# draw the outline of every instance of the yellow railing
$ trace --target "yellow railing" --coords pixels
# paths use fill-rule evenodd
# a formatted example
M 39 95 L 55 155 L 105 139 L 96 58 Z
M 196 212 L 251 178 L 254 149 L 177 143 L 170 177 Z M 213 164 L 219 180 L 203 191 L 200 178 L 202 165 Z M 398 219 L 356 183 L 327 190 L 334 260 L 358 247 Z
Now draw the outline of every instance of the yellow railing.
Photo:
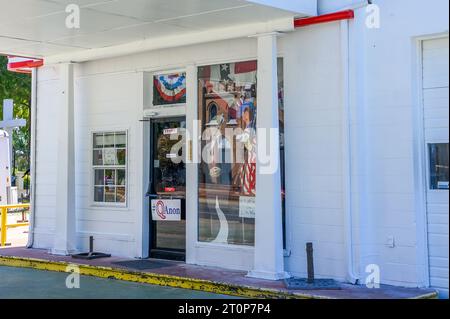
M 6 245 L 7 231 L 8 228 L 11 228 L 23 226 L 27 226 L 30 224 L 27 222 L 12 224 L 7 224 L 7 215 L 8 209 L 27 208 L 29 209 L 30 205 L 31 204 L 14 204 L 12 205 L 1 205 L 0 208 L 1 217 L 0 224 L 0 246 L 3 247 Z

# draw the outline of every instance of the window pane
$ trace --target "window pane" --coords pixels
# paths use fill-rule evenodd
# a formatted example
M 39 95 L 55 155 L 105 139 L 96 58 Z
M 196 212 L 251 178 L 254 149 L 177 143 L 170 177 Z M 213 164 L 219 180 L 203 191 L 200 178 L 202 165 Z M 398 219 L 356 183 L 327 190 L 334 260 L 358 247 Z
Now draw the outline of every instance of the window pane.
M 103 165 L 103 160 L 102 151 L 104 150 L 94 150 L 93 153 L 93 165 Z
M 116 150 L 116 161 L 117 165 L 125 165 L 126 163 L 126 150 L 124 149 L 120 149 Z
M 438 189 L 449 190 L 449 144 L 440 143 L 442 144 L 429 144 L 430 168 L 430 185 L 431 189 Z
M 125 203 L 125 198 L 126 200 L 125 193 L 125 187 L 117 187 L 116 190 L 116 202 L 123 203 Z
M 95 185 L 105 185 L 104 174 L 104 170 L 102 169 L 96 169 L 95 172 Z
M 198 68 L 199 99 L 198 118 L 202 124 L 202 154 L 208 154 L 202 157 L 199 166 L 199 186 L 199 241 L 212 242 L 237 245 L 254 245 L 256 161 L 256 135 L 257 99 L 256 91 L 257 61 L 252 61 L 208 66 Z M 223 133 L 229 128 L 235 131 L 234 136 L 227 136 Z
M 125 148 L 126 146 L 126 134 L 124 133 L 116 133 L 115 136 L 115 147 L 118 148 Z
M 126 178 L 125 176 L 126 174 L 124 169 L 120 169 L 118 170 L 117 171 L 117 185 L 125 185 L 125 178 Z
M 104 143 L 103 142 L 103 133 L 96 133 L 94 134 L 93 143 L 93 148 L 102 148 Z
M 104 187 L 94 187 L 94 201 L 97 202 L 103 202 L 104 200 Z
M 114 146 L 114 133 L 106 133 L 104 136 L 104 147 L 113 148 Z
M 115 170 L 107 169 L 105 171 L 105 185 L 110 186 L 116 185 L 115 176 Z
M 115 202 L 115 187 L 111 186 L 106 186 L 105 189 L 105 202 Z

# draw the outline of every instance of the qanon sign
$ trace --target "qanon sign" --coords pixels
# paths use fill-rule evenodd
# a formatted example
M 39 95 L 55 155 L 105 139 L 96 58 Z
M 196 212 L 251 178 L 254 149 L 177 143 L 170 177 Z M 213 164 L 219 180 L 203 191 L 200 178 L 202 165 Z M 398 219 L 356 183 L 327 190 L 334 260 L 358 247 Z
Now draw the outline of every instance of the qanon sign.
M 181 200 L 177 199 L 177 200 L 156 199 L 151 201 L 152 217 L 153 221 L 181 221 Z

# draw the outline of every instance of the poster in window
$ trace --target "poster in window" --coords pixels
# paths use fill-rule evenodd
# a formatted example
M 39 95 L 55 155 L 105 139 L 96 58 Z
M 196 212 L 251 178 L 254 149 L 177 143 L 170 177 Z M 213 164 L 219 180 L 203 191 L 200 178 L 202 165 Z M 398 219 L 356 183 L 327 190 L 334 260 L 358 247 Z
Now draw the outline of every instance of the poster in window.
M 103 150 L 103 164 L 106 165 L 113 165 L 115 164 L 116 154 L 115 149 L 109 148 Z
M 181 200 L 177 199 L 173 200 L 161 199 L 154 199 L 156 200 L 151 200 L 151 204 L 152 218 L 153 221 L 181 221 Z
M 255 219 L 256 213 L 255 215 L 256 207 L 256 198 L 253 196 L 240 196 L 239 199 L 239 217 L 244 218 L 250 218 Z
M 186 103 L 186 73 L 172 73 L 170 74 L 165 74 L 155 75 L 153 78 L 153 105 L 156 106 L 166 105 L 181 104 Z

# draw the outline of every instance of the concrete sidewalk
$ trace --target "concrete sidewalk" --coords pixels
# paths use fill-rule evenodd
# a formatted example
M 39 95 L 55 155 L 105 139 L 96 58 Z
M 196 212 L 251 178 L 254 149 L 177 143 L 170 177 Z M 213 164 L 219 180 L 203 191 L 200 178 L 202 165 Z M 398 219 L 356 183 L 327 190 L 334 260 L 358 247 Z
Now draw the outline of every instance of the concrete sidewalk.
M 438 297 L 437 291 L 431 289 L 405 288 L 383 285 L 378 289 L 369 289 L 364 286 L 357 286 L 346 284 L 341 284 L 341 290 L 289 290 L 285 288 L 283 281 L 269 281 L 246 277 L 246 272 L 228 270 L 220 268 L 189 265 L 182 262 L 164 261 L 152 259 L 147 260 L 148 268 L 130 266 L 128 262 L 137 260 L 114 257 L 94 260 L 82 260 L 74 259 L 69 256 L 57 256 L 49 254 L 46 250 L 11 247 L 0 249 L 0 265 L 64 272 L 68 264 L 78 264 L 80 269 L 80 274 L 106 278 L 113 278 L 128 281 L 146 283 L 164 286 L 189 289 L 250 298 L 292 298 L 315 299 L 399 299 L 417 298 L 425 299 Z

